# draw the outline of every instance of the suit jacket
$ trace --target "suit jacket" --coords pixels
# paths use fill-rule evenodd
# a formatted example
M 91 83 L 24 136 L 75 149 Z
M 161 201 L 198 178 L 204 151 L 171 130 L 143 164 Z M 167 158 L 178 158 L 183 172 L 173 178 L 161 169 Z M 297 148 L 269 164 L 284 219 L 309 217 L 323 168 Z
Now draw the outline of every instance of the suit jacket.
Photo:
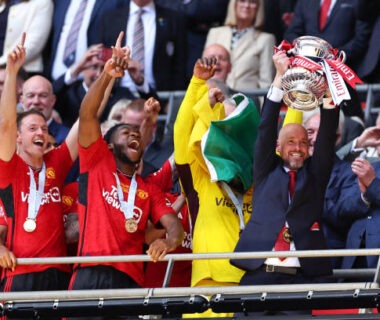
M 346 217 L 341 217 L 342 209 L 338 204 L 340 196 L 346 193 L 347 189 L 351 188 L 352 184 L 356 183 L 356 175 L 352 172 L 351 163 L 340 159 L 336 156 L 328 185 L 326 190 L 325 197 L 323 215 L 323 228 L 328 248 L 331 249 L 345 249 L 347 234 L 353 220 L 352 218 Z M 342 257 L 333 257 L 332 260 L 334 269 L 341 268 Z
M 313 156 L 307 159 L 297 173 L 295 191 L 291 202 L 289 205 L 288 192 L 289 175 L 284 171 L 282 159 L 275 152 L 277 137 L 277 124 L 281 103 L 276 103 L 266 99 L 263 108 L 261 122 L 255 147 L 253 209 L 251 217 L 240 237 L 234 252 L 271 251 L 274 246 L 278 234 L 287 221 L 297 250 L 317 250 L 326 249 L 326 243 L 322 229 L 322 213 L 325 193 L 334 161 L 334 144 L 339 113 L 337 109 L 321 109 L 321 122 Z M 332 272 L 330 258 L 299 258 L 301 269 L 304 275 L 311 276 L 327 275 Z M 237 259 L 231 261 L 233 265 L 246 270 L 255 270 L 263 264 L 264 258 L 259 259 Z
M 234 50 L 231 50 L 232 27 L 227 26 L 223 26 L 210 29 L 207 38 L 205 46 L 215 43 L 221 44 L 230 52 L 232 65 L 232 69 L 228 76 L 226 83 L 231 88 L 238 91 L 249 91 L 253 89 L 264 88 L 269 88 L 274 76 L 274 70 L 272 61 L 273 47 L 275 44 L 275 37 L 271 34 L 250 28 L 239 40 Z
M 165 8 L 156 5 L 156 35 L 154 52 L 153 57 L 153 74 L 155 79 L 157 91 L 184 90 L 187 84 L 186 73 L 186 33 L 184 16 Z M 121 30 L 126 31 L 129 14 L 129 5 L 118 10 L 114 10 L 103 15 L 98 34 L 95 39 L 95 43 L 102 43 L 108 47 L 113 46 Z
M 54 92 L 57 97 L 57 100 L 55 108 L 59 113 L 65 126 L 71 127 L 78 117 L 81 103 L 86 93 L 86 91 L 82 80 L 78 80 L 69 85 L 65 84 L 64 79 L 64 75 L 63 75 L 53 82 L 53 88 Z M 99 119 L 101 123 L 106 120 L 113 105 L 122 98 L 124 98 L 132 100 L 138 98 L 127 88 L 115 86 L 112 89 L 109 99 Z M 140 97 L 146 99 L 153 96 L 157 98 L 157 92 L 151 91 L 147 93 L 139 92 Z
M 48 126 L 48 129 L 49 131 L 53 136 L 58 144 L 61 144 L 66 138 L 70 130 L 69 128 L 57 122 L 53 119 L 52 120 Z
M 380 46 L 379 42 L 380 36 L 380 15 L 378 17 L 372 31 L 372 34 L 369 43 L 368 49 L 357 70 L 358 75 L 369 82 L 377 83 L 380 82 L 380 74 L 379 70 L 380 62 Z
M 53 0 L 32 0 L 30 1 L 21 1 L 17 4 L 11 6 L 9 11 L 4 42 L 4 48 L 2 56 L 0 58 L 0 64 L 6 64 L 8 55 L 16 46 L 20 41 L 22 32 L 27 32 L 27 36 L 25 40 L 26 54 L 26 60 L 23 67 L 27 72 L 36 73 L 41 73 L 43 70 L 43 64 L 42 53 L 45 45 L 48 39 L 52 24 L 53 8 Z
M 370 32 L 370 23 L 365 20 L 360 20 L 358 16 L 358 12 L 359 0 L 337 0 L 327 20 L 325 27 L 320 31 L 319 24 L 320 0 L 298 0 L 291 24 L 285 33 L 284 38 L 291 43 L 295 38 L 306 35 L 319 37 L 330 43 L 333 47 L 344 51 L 347 55 L 347 63 L 350 67 L 355 68 L 362 58 L 366 51 Z
M 54 0 L 54 4 L 53 23 L 52 29 L 49 40 L 44 52 L 45 66 L 45 72 L 46 76 L 50 78 L 52 68 L 54 60 L 60 39 L 60 37 L 64 23 L 66 14 L 71 1 L 75 0 Z M 126 0 L 96 0 L 92 11 L 89 25 L 87 31 L 87 36 L 88 46 L 95 43 L 95 39 L 98 32 L 99 24 L 99 20 L 103 13 L 109 10 L 122 7 L 125 4 Z
M 345 189 L 337 200 L 335 205 L 339 210 L 339 215 L 336 220 L 339 221 L 350 221 L 351 225 L 347 235 L 346 244 L 346 249 L 358 249 L 362 247 L 369 248 L 380 248 L 380 233 L 379 229 L 380 221 L 380 162 L 378 161 L 372 164 L 376 173 L 376 177 L 367 188 L 364 196 L 368 201 L 370 205 L 366 204 L 362 199 L 360 190 L 356 179 L 352 182 L 351 187 Z M 342 268 L 349 269 L 353 267 L 356 257 L 354 256 L 343 257 Z M 367 256 L 367 266 L 374 269 L 377 265 L 378 256 Z

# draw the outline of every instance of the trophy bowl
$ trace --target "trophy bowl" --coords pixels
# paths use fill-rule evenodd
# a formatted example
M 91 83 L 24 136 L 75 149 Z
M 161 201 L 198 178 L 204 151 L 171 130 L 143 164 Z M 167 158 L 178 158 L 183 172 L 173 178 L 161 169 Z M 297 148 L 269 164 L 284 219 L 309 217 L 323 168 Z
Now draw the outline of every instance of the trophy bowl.
M 331 59 L 335 57 L 333 53 L 333 49 L 331 45 L 326 41 L 320 38 L 312 36 L 304 36 L 296 38 L 293 42 L 293 47 L 290 51 L 291 54 L 296 55 L 304 56 L 313 59 Z
M 285 74 L 282 77 L 282 87 L 285 93 L 283 99 L 284 103 L 291 108 L 303 111 L 310 111 L 317 108 L 326 90 L 328 85 L 324 75 L 317 72 L 313 72 L 301 67 L 294 67 L 287 70 Z

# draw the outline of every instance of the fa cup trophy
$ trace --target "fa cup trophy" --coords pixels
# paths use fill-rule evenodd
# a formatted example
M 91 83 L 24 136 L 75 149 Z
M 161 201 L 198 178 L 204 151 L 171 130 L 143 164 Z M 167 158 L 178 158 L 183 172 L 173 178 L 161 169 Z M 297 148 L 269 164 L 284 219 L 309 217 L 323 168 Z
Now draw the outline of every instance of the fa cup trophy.
M 287 53 L 291 58 L 291 65 L 282 78 L 282 86 L 285 93 L 283 99 L 284 103 L 289 107 L 303 111 L 309 111 L 315 109 L 320 103 L 329 85 L 328 80 L 325 73 L 326 69 L 324 62 L 326 60 L 344 63 L 346 57 L 344 51 L 339 52 L 335 49 L 326 41 L 317 37 L 311 36 L 305 36 L 295 39 L 291 45 L 287 43 Z

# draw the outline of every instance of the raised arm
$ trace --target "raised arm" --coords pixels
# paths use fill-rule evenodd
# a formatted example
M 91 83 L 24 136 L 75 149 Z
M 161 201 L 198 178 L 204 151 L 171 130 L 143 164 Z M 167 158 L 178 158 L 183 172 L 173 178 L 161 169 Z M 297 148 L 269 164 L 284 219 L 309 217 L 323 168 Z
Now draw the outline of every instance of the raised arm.
M 124 74 L 124 70 L 127 69 L 130 56 L 130 50 L 126 47 L 121 47 L 121 43 L 125 32 L 121 32 L 116 42 L 116 44 L 112 49 L 112 58 L 107 61 L 104 67 L 104 69 L 99 78 L 91 85 L 82 102 L 79 114 L 79 144 L 83 147 L 87 147 L 97 140 L 101 136 L 100 123 L 98 117 L 98 110 L 102 103 L 106 89 L 113 78 L 121 78 Z
M 25 37 L 25 33 L 23 33 L 20 43 L 16 47 L 7 57 L 7 64 L 5 74 L 4 86 L 0 102 L 0 159 L 6 161 L 10 160 L 16 149 L 17 126 L 16 121 L 17 115 L 16 111 L 17 101 L 16 87 L 17 77 L 17 73 L 25 61 L 26 52 L 24 47 Z

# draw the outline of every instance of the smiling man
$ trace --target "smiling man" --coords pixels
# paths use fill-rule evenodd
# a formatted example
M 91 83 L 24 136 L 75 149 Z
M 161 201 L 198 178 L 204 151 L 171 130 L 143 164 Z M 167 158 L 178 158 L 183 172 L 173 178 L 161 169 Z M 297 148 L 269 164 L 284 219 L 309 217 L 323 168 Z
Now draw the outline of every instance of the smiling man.
M 113 57 L 106 62 L 103 72 L 90 88 L 83 100 L 79 118 L 79 141 L 80 165 L 78 215 L 80 228 L 79 235 L 78 256 L 125 255 L 143 254 L 142 250 L 145 239 L 145 232 L 148 219 L 158 227 L 166 229 L 167 237 L 163 239 L 158 239 L 151 243 L 147 251 L 153 261 L 157 261 L 176 248 L 183 240 L 183 229 L 173 209 L 166 203 L 164 194 L 154 185 L 146 183 L 136 172 L 143 153 L 143 145 L 138 127 L 128 124 L 119 124 L 111 128 L 103 139 L 97 114 L 105 91 L 112 78 L 121 78 L 128 66 L 130 50 L 126 47 L 121 48 L 122 32 L 113 50 Z M 93 264 L 80 264 L 76 266 L 71 283 L 71 289 L 102 289 L 142 287 L 144 282 L 143 262 L 100 262 Z
M 306 129 L 299 124 L 288 124 L 283 127 L 277 138 L 277 126 L 283 92 L 281 88 L 281 77 L 288 68 L 290 61 L 284 52 L 276 52 L 273 57 L 277 73 L 262 110 L 262 115 L 255 147 L 253 208 L 251 217 L 238 242 L 234 252 L 308 250 L 318 250 L 327 249 L 323 232 L 321 219 L 323 210 L 324 196 L 333 164 L 336 133 L 338 122 L 339 109 L 330 104 L 331 98 L 324 101 L 321 111 L 321 126 L 314 147 L 314 153 L 310 157 L 308 152 L 309 144 Z M 234 265 L 247 271 L 241 280 L 240 285 L 281 284 L 306 283 L 328 281 L 323 277 L 332 273 L 330 258 L 309 258 L 283 257 L 279 256 L 274 258 L 231 260 Z M 279 310 L 265 310 L 264 314 L 283 313 Z M 311 313 L 311 310 L 301 310 L 300 313 Z M 290 313 L 285 310 L 285 314 Z
M 8 56 L 3 93 L 1 97 L 0 109 L 0 195 L 4 209 L 0 215 L 0 265 L 3 269 L 2 290 L 6 292 L 11 291 L 59 290 L 67 289 L 70 269 L 68 265 L 62 264 L 24 265 L 18 265 L 16 258 L 45 257 L 66 256 L 66 251 L 61 196 L 64 180 L 78 153 L 77 139 L 78 130 L 77 123 L 73 126 L 66 139 L 59 147 L 47 153 L 49 141 L 48 125 L 44 114 L 34 109 L 16 115 L 16 90 L 17 74 L 25 60 L 24 36 L 20 43 Z

